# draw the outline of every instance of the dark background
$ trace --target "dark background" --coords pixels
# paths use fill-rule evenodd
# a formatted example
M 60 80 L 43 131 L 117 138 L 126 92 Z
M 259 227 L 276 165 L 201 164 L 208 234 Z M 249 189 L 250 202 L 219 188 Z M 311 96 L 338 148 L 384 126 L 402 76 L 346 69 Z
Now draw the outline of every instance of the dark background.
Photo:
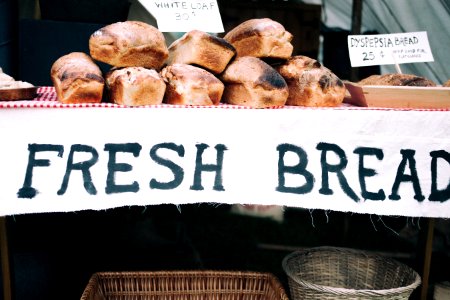
M 427 219 L 396 217 L 384 217 L 316 210 L 312 211 L 286 207 L 282 223 L 269 218 L 240 215 L 231 212 L 229 205 L 217 205 L 204 203 L 179 206 L 167 205 L 116 208 L 108 210 L 10 216 L 7 220 L 12 267 L 15 299 L 79 299 L 90 277 L 94 272 L 115 271 L 170 270 L 242 270 L 268 272 L 273 273 L 288 290 L 287 279 L 282 267 L 282 259 L 293 251 L 307 247 L 326 246 L 346 247 L 370 251 L 397 259 L 422 273 L 422 258 L 423 240 L 427 225 Z M 449 279 L 449 246 L 443 233 L 436 231 L 430 282 L 438 282 Z

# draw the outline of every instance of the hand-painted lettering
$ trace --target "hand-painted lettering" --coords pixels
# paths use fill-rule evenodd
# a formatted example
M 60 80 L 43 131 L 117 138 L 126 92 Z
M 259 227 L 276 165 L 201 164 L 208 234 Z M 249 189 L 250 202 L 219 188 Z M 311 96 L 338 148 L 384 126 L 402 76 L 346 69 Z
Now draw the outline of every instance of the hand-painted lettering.
M 316 148 L 321 151 L 321 159 L 320 159 L 322 171 L 322 185 L 318 192 L 324 195 L 333 195 L 333 190 L 329 186 L 329 180 L 328 173 L 336 173 L 339 182 L 342 189 L 349 197 L 355 201 L 359 201 L 359 198 L 349 185 L 343 172 L 349 162 L 345 154 L 344 150 L 335 144 L 323 143 L 323 142 L 318 144 Z M 337 164 L 330 164 L 327 160 L 327 155 L 330 151 L 335 154 L 339 157 L 340 162 Z
M 440 158 L 444 159 L 450 166 L 450 153 L 443 150 L 433 151 L 429 154 L 432 158 L 431 165 L 431 191 L 430 195 L 428 199 L 431 201 L 435 201 L 444 202 L 450 199 L 450 178 L 448 179 L 448 183 L 446 188 L 440 191 L 437 186 L 437 180 L 438 176 L 437 172 L 438 160 Z
M 34 167 L 46 167 L 50 166 L 50 160 L 46 159 L 36 159 L 35 157 L 37 152 L 57 152 L 58 157 L 62 157 L 65 148 L 61 145 L 41 144 L 29 144 L 28 147 L 29 154 L 28 163 L 26 171 L 25 178 L 22 188 L 21 187 L 16 195 L 20 198 L 34 198 L 38 192 L 37 189 L 32 187 L 33 171 Z
M 196 145 L 197 151 L 195 166 L 194 176 L 194 180 L 193 185 L 189 188 L 192 190 L 203 190 L 204 188 L 202 185 L 202 172 L 215 172 L 215 178 L 214 183 L 213 190 L 218 191 L 224 191 L 222 173 L 223 165 L 224 151 L 228 149 L 225 145 L 221 144 L 216 145 L 215 148 L 217 152 L 215 164 L 204 164 L 202 156 L 205 150 L 209 147 L 207 144 L 202 143 Z
M 109 152 L 108 170 L 106 186 L 105 190 L 106 194 L 118 193 L 131 192 L 135 193 L 139 191 L 139 185 L 137 181 L 135 181 L 130 184 L 118 185 L 115 181 L 115 176 L 117 172 L 128 172 L 132 170 L 132 165 L 125 163 L 116 163 L 116 155 L 118 152 L 131 153 L 134 157 L 138 157 L 142 146 L 137 143 L 127 143 L 125 144 L 105 144 L 104 150 Z
M 179 186 L 182 182 L 184 178 L 184 172 L 183 168 L 168 159 L 162 157 L 157 153 L 161 149 L 167 149 L 173 151 L 177 153 L 179 157 L 184 157 L 185 151 L 183 145 L 177 145 L 174 143 L 162 143 L 156 145 L 151 148 L 150 153 L 150 158 L 158 164 L 168 168 L 173 173 L 174 179 L 168 182 L 160 182 L 153 178 L 150 182 L 149 185 L 151 189 L 156 189 L 167 190 L 174 189 Z
M 359 147 L 354 150 L 354 153 L 359 155 L 358 173 L 359 177 L 359 181 L 361 189 L 361 195 L 363 199 L 370 200 L 385 200 L 386 196 L 384 191 L 380 188 L 377 193 L 367 191 L 366 178 L 368 177 L 372 177 L 378 174 L 377 173 L 376 170 L 367 168 L 364 163 L 364 158 L 367 156 L 375 156 L 378 160 L 382 160 L 384 156 L 383 149 L 362 147 Z
M 403 149 L 399 151 L 402 155 L 402 160 L 399 165 L 394 183 L 392 189 L 389 199 L 394 200 L 400 200 L 401 198 L 398 193 L 399 189 L 401 183 L 411 182 L 413 186 L 415 194 L 414 199 L 420 201 L 424 201 L 425 197 L 422 193 L 418 175 L 416 167 L 416 162 L 414 157 L 415 153 L 415 150 L 407 149 Z M 405 172 L 407 165 L 409 166 L 410 174 L 405 174 Z
M 302 148 L 295 145 L 289 144 L 281 144 L 277 146 L 278 156 L 278 185 L 276 188 L 277 191 L 286 193 L 305 194 L 309 193 L 313 188 L 315 180 L 313 174 L 309 172 L 306 168 L 308 164 L 308 157 L 306 152 Z M 292 187 L 286 186 L 285 180 L 286 182 L 285 173 L 301 175 L 305 182 L 303 185 Z M 296 154 L 299 159 L 299 164 L 291 166 L 286 166 L 284 161 L 284 157 L 287 152 L 291 152 Z
M 68 186 L 70 175 L 73 170 L 79 170 L 82 172 L 84 187 L 87 192 L 92 195 L 96 195 L 97 191 L 92 181 L 92 177 L 90 169 L 98 160 L 99 155 L 97 151 L 93 147 L 85 145 L 76 144 L 72 145 L 67 163 L 66 170 L 61 186 L 57 193 L 59 195 L 63 195 L 66 191 Z M 83 152 L 91 154 L 91 158 L 86 161 L 74 163 L 74 157 L 76 152 Z

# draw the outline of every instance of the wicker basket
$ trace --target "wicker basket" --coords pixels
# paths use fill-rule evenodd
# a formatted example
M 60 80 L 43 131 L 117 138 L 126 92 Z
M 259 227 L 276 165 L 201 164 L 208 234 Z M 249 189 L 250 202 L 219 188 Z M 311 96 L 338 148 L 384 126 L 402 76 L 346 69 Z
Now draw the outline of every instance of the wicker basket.
M 289 300 L 284 289 L 276 277 L 269 273 L 247 272 L 217 271 L 159 271 L 155 272 L 105 272 L 95 273 L 90 279 L 82 295 L 81 300 L 188 300 L 285 300 Z
M 290 296 L 292 300 L 310 299 L 407 299 L 415 288 L 421 283 L 420 276 L 413 270 L 407 266 L 394 260 L 357 250 L 345 248 L 325 247 L 318 247 L 307 250 L 294 252 L 284 258 L 283 263 L 283 268 L 288 277 Z

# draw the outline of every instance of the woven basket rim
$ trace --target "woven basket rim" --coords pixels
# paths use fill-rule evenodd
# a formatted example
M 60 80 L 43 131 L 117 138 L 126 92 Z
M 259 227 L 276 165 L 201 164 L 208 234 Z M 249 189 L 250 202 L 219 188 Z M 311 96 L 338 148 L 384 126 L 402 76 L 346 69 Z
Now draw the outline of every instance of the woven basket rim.
M 421 284 L 421 277 L 415 270 L 410 267 L 391 258 L 385 258 L 375 254 L 367 252 L 362 250 L 342 247 L 321 246 L 319 247 L 315 247 L 303 250 L 298 250 L 291 253 L 284 258 L 282 262 L 282 266 L 289 279 L 302 286 L 318 292 L 325 292 L 336 295 L 350 295 L 375 296 L 382 296 L 393 295 L 403 293 L 408 291 L 412 291 Z M 410 284 L 405 286 L 387 289 L 353 289 L 315 284 L 309 281 L 298 278 L 289 268 L 289 260 L 299 255 L 303 255 L 307 253 L 316 252 L 326 252 L 324 251 L 333 252 L 343 252 L 366 256 L 373 258 L 380 258 L 394 263 L 403 267 L 414 275 L 414 281 Z
M 274 274 L 268 272 L 252 271 L 242 271 L 220 270 L 209 270 L 166 270 L 144 271 L 146 270 L 138 271 L 101 271 L 93 273 L 92 276 L 152 276 L 156 275 L 160 276 L 163 275 L 174 276 L 172 275 L 187 276 L 200 275 L 204 274 L 209 275 L 234 276 L 239 276 L 243 275 L 248 276 L 252 275 L 257 276 L 265 276 L 278 280 Z
M 164 279 L 162 280 L 170 279 L 174 281 L 188 279 L 194 279 L 213 278 L 218 281 L 226 279 L 235 279 L 239 278 L 245 280 L 249 279 L 251 280 L 255 279 L 264 284 L 277 296 L 277 300 L 289 300 L 289 297 L 279 279 L 273 273 L 261 271 L 233 270 L 219 270 L 203 269 L 201 270 L 170 270 L 136 271 L 100 271 L 92 274 L 82 295 L 81 300 L 91 299 L 90 297 L 96 287 L 104 280 L 112 280 L 114 281 L 124 279 Z M 160 292 L 166 294 L 171 292 L 168 290 L 158 291 L 153 289 L 151 293 Z M 128 292 L 132 295 L 136 295 L 137 291 L 120 291 L 121 294 Z M 175 292 L 178 293 L 184 293 L 188 294 L 192 291 L 188 289 Z M 261 292 L 258 290 L 252 291 L 253 286 L 247 291 L 254 292 Z M 227 289 L 218 291 L 223 293 L 227 292 Z M 204 292 L 211 292 L 207 288 Z M 202 290 L 194 290 L 197 292 Z

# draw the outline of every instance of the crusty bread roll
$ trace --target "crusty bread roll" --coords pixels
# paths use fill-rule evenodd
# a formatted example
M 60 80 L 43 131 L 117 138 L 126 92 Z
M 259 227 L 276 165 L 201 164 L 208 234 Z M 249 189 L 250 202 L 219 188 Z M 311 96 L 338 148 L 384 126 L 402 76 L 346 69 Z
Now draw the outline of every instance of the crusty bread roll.
M 172 43 L 169 47 L 169 57 L 166 64 L 173 64 L 178 63 L 196 65 L 202 67 L 215 74 L 218 74 L 222 72 L 236 53 L 234 47 L 222 38 L 197 30 L 193 30 L 186 33 L 180 38 Z
M 127 68 L 113 69 L 107 73 L 105 77 L 110 101 L 117 104 L 133 106 L 162 104 L 163 99 L 166 88 L 166 84 L 160 74 L 155 69 L 148 69 L 141 67 L 125 67 Z
M 223 97 L 223 102 L 231 104 L 248 106 L 256 108 L 263 108 L 275 106 L 281 106 L 285 105 L 288 95 L 288 88 L 286 82 L 278 72 L 272 67 L 260 59 L 255 57 L 246 56 L 235 59 L 225 70 L 222 74 L 221 78 L 225 85 Z
M 372 75 L 358 82 L 361 85 L 370 85 L 393 86 L 415 86 L 428 87 L 432 87 L 436 86 L 436 83 L 424 77 L 414 75 L 410 74 L 405 74 L 391 73 L 393 74 Z
M 322 65 L 317 60 L 304 56 L 299 55 L 292 57 L 282 64 L 276 67 L 277 70 L 286 81 L 289 87 L 289 96 L 285 105 L 299 106 L 320 107 L 332 107 L 340 105 L 344 100 L 346 89 L 342 81 L 333 73 L 328 69 Z
M 219 105 L 224 89 L 224 84 L 211 73 L 199 67 L 186 64 L 173 64 L 162 69 L 161 74 L 166 82 L 167 86 L 163 103 L 183 105 Z
M 443 87 L 450 87 L 450 79 L 448 80 L 444 83 L 443 82 Z
M 72 52 L 57 59 L 53 64 L 51 68 L 51 79 L 55 88 L 58 100 L 63 103 L 96 103 L 101 102 L 104 88 L 104 79 L 100 69 L 91 58 L 91 57 L 82 52 Z
M 224 37 L 224 39 L 234 46 L 237 52 L 237 57 L 248 56 L 263 58 L 288 59 L 292 55 L 293 49 L 291 42 L 293 35 L 287 31 L 285 29 L 281 24 L 268 18 L 263 18 L 259 19 L 250 19 L 240 24 L 228 32 Z
M 158 29 L 151 25 L 138 21 L 127 21 L 123 22 L 119 22 L 108 25 L 94 32 L 89 39 L 89 44 L 90 54 L 94 59 L 108 64 L 115 67 L 121 67 L 138 66 L 148 68 L 153 68 L 159 70 L 163 65 L 168 56 L 168 51 L 164 36 Z

